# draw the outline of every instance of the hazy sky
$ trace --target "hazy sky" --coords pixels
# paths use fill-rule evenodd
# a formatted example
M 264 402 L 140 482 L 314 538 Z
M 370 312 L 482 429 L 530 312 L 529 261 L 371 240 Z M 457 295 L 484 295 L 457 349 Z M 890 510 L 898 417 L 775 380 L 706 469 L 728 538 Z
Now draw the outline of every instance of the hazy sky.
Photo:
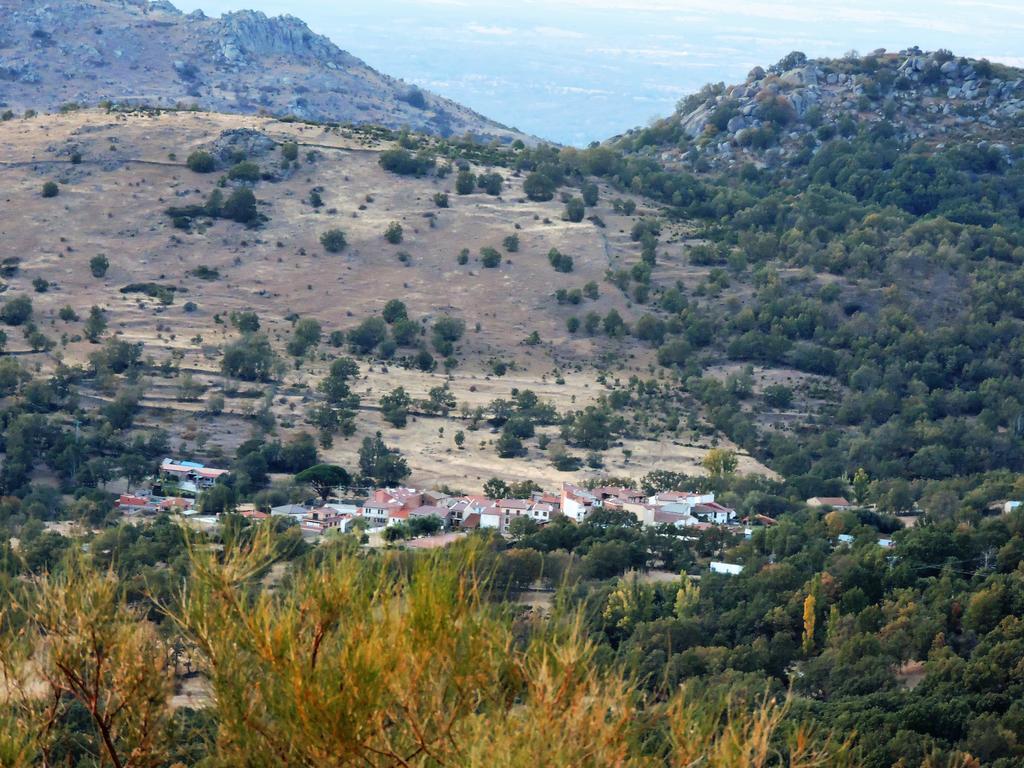
M 812 56 L 839 56 L 852 48 L 865 53 L 881 46 L 894 51 L 914 45 L 927 49 L 950 48 L 954 53 L 1024 65 L 1024 0 L 813 0 L 773 2 L 766 0 L 346 0 L 177 0 L 183 11 L 200 7 L 209 15 L 250 7 L 274 15 L 288 12 L 305 20 L 311 28 L 378 69 L 457 100 L 497 120 L 545 138 L 577 145 L 605 138 L 669 113 L 678 99 L 709 81 L 739 82 L 754 65 L 769 65 L 794 49 Z

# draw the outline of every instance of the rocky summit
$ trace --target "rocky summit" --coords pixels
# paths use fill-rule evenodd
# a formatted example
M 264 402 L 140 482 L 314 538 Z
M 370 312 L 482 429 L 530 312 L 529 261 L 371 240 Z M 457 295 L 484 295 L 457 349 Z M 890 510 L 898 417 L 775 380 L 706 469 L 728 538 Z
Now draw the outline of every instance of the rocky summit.
M 680 102 L 677 112 L 661 126 L 670 126 L 677 145 L 663 152 L 661 160 L 697 167 L 721 167 L 751 161 L 763 166 L 775 164 L 816 148 L 836 136 L 853 135 L 863 124 L 873 124 L 908 143 L 924 141 L 935 144 L 972 135 L 1006 152 L 1021 139 L 1019 126 L 1024 115 L 1024 71 L 990 62 L 957 57 L 948 51 L 925 52 L 913 47 L 896 53 L 879 49 L 863 57 L 852 53 L 840 59 L 811 60 L 795 51 L 770 68 L 755 67 L 741 85 L 712 84 Z
M 210 19 L 200 11 L 184 14 L 167 1 L 72 0 L 56 3 L 39 0 L 17 0 L 0 12 L 0 109 L 52 111 L 69 104 L 92 105 L 102 102 L 161 107 L 190 106 L 227 113 L 289 115 L 305 120 L 370 124 L 417 130 L 443 136 L 471 134 L 483 140 L 511 141 L 522 136 L 460 105 L 374 70 L 293 16 L 268 17 L 261 12 L 241 11 Z

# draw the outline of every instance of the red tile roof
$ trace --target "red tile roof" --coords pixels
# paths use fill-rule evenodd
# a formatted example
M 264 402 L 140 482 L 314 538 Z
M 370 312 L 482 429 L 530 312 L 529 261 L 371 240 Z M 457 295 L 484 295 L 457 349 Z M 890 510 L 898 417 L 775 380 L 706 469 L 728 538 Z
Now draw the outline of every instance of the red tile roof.
M 150 499 L 143 497 L 125 494 L 123 494 L 118 498 L 117 506 L 122 507 L 126 506 L 133 507 L 147 506 L 151 503 Z

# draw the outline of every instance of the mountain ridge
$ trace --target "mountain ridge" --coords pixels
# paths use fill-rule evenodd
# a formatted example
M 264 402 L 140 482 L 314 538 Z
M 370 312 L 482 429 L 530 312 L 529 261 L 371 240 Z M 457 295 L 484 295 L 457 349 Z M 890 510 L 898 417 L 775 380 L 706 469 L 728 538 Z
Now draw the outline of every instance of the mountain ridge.
M 916 141 L 934 145 L 970 137 L 993 141 L 993 145 L 1009 157 L 1011 147 L 1022 142 L 1020 124 L 1024 111 L 1024 71 L 1000 64 L 954 56 L 949 50 L 927 52 L 915 47 L 895 52 L 878 49 L 863 57 L 852 53 L 840 59 L 811 59 L 796 50 L 768 68 L 754 67 L 743 84 L 712 83 L 680 101 L 675 112 L 647 128 L 635 129 L 609 140 L 628 151 L 661 150 L 660 161 L 689 170 L 723 169 L 749 161 L 762 166 L 780 165 L 815 151 L 834 137 L 851 136 L 863 125 L 888 131 L 908 148 Z
M 166 0 L 73 0 L 55 5 L 37 0 L 25 0 L 0 19 L 0 107 L 51 112 L 71 103 L 93 105 L 106 101 L 120 104 L 165 107 L 189 105 L 226 113 L 290 115 L 309 121 L 375 124 L 394 129 L 404 128 L 444 136 L 472 134 L 479 140 L 507 142 L 530 139 L 457 103 L 381 73 L 311 29 L 295 16 L 268 17 L 260 11 L 242 10 L 211 19 L 200 11 L 185 14 Z

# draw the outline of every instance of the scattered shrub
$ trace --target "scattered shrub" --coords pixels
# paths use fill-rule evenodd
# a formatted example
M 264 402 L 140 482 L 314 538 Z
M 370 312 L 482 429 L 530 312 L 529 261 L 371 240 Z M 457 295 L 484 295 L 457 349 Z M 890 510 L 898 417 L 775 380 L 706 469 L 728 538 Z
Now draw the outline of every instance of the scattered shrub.
M 393 221 L 385 228 L 384 237 L 390 244 L 398 244 L 403 241 L 404 231 L 402 226 L 398 221 Z
M 340 229 L 335 228 L 322 233 L 320 237 L 320 243 L 327 252 L 332 253 L 341 253 L 347 246 L 347 238 L 345 232 Z
M 92 275 L 97 278 L 103 278 L 109 269 L 109 260 L 105 254 L 98 254 L 90 259 L 89 266 Z
M 189 155 L 186 161 L 188 168 L 194 172 L 199 173 L 212 173 L 216 168 L 216 161 L 213 155 L 206 151 L 200 150 L 196 150 Z
M 548 256 L 550 264 L 554 267 L 556 271 L 563 273 L 569 273 L 573 271 L 574 263 L 572 257 L 561 253 L 553 247 L 549 252 Z
M 500 252 L 493 248 L 488 246 L 481 249 L 480 255 L 483 267 L 488 268 L 495 268 L 500 265 L 502 258 Z

